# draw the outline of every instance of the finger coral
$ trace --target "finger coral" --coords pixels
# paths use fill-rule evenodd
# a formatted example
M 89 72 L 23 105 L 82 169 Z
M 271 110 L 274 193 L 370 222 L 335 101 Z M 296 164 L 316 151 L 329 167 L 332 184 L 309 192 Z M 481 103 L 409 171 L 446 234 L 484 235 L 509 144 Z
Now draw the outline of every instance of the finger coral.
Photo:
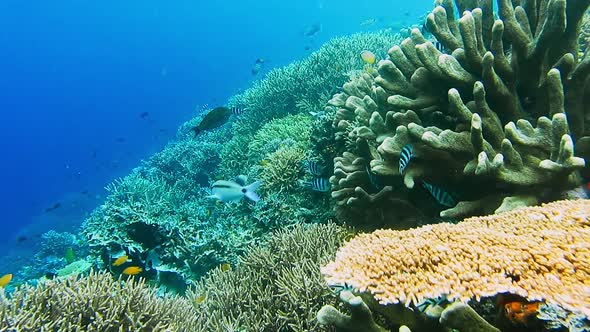
M 511 0 L 497 0 L 499 19 L 495 19 L 491 0 L 458 2 L 461 19 L 454 18 L 456 8 L 451 0 L 439 0 L 436 7 L 427 17 L 426 28 L 444 46 L 443 53 L 434 46 L 431 38 L 414 29 L 411 36 L 389 50 L 389 58 L 378 63 L 378 74 L 363 73 L 344 85 L 343 90 L 329 101 L 328 109 L 335 109 L 334 126 L 337 130 L 335 137 L 348 152 L 363 160 L 356 160 L 344 154 L 335 161 L 335 175 L 331 180 L 340 215 L 352 214 L 346 221 L 355 222 L 354 210 L 359 208 L 388 210 L 385 203 L 394 195 L 401 195 L 410 200 L 407 191 L 395 189 L 378 200 L 365 198 L 371 189 L 368 184 L 372 175 L 383 181 L 381 187 L 375 186 L 373 195 L 380 195 L 379 191 L 402 184 L 408 189 L 414 190 L 416 183 L 431 183 L 452 192 L 459 203 L 442 211 L 439 215 L 444 218 L 457 218 L 498 212 L 557 199 L 566 191 L 579 184 L 578 172 L 586 167 L 584 158 L 590 157 L 590 133 L 585 125 L 590 109 L 587 99 L 590 89 L 590 56 L 578 54 L 577 40 L 583 14 L 590 1 L 542 0 L 528 1 L 522 6 Z M 413 146 L 414 155 L 403 175 L 399 171 L 399 161 L 402 148 L 409 143 Z
M 328 284 L 348 284 L 360 292 L 370 292 L 380 304 L 402 303 L 407 306 L 416 305 L 425 300 L 445 296 L 450 301 L 455 300 L 465 302 L 504 293 L 514 294 L 530 300 L 557 304 L 570 311 L 583 313 L 586 317 L 590 317 L 590 224 L 590 200 L 576 200 L 555 202 L 539 207 L 530 207 L 485 217 L 473 217 L 456 224 L 442 223 L 404 231 L 380 230 L 355 237 L 338 251 L 335 260 L 321 269 Z

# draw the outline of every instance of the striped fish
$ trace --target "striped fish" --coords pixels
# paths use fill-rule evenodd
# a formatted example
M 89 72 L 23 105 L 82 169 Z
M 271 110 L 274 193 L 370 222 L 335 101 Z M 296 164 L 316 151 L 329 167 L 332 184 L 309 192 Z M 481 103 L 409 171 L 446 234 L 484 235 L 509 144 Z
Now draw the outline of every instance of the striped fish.
M 301 182 L 301 186 L 308 188 L 312 190 L 321 192 L 325 192 L 329 191 L 331 186 L 330 185 L 329 181 L 325 178 L 315 178 L 311 181 L 303 181 Z
M 450 194 L 445 191 L 444 190 L 425 181 L 422 181 L 422 186 L 436 199 L 439 204 L 449 207 L 453 207 L 457 204 L 454 199 L 450 196 Z
M 399 170 L 400 174 L 403 174 L 410 161 L 414 155 L 413 152 L 413 146 L 410 144 L 406 144 L 402 149 L 400 155 L 399 166 Z
M 445 49 L 442 43 L 438 41 L 434 41 L 433 44 L 438 51 L 442 53 L 446 53 L 445 50 Z
M 366 166 L 366 172 L 368 176 L 369 180 L 371 184 L 375 189 L 380 190 L 384 188 L 378 176 L 371 172 L 373 171 L 370 170 L 370 166 L 368 163 Z
M 238 116 L 244 113 L 245 109 L 240 107 L 231 107 L 230 109 L 232 114 L 235 116 Z
M 303 163 L 305 169 L 311 174 L 316 176 L 320 176 L 322 175 L 324 171 L 324 167 L 323 167 L 318 163 L 314 161 L 310 161 L 308 160 Z

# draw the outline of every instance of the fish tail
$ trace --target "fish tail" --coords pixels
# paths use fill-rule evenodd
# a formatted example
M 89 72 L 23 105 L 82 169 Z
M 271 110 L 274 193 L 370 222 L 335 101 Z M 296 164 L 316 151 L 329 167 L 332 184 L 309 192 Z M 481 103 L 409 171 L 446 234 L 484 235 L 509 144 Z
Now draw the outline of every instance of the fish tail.
M 259 188 L 260 184 L 261 183 L 257 181 L 243 188 L 247 189 L 246 190 L 245 196 L 251 200 L 255 202 L 259 201 L 261 199 L 255 191 Z

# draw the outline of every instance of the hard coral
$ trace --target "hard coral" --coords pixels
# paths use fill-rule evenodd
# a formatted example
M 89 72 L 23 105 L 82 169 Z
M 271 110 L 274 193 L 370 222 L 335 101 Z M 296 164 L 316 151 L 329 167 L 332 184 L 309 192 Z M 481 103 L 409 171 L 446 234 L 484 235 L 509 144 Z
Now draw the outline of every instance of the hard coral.
M 384 186 L 402 183 L 411 190 L 417 181 L 428 181 L 455 193 L 460 203 L 442 212 L 441 217 L 452 218 L 489 213 L 558 198 L 565 191 L 580 183 L 576 172 L 583 169 L 590 152 L 590 133 L 584 125 L 590 109 L 586 96 L 590 95 L 590 57 L 587 53 L 578 61 L 577 35 L 582 15 L 590 1 L 540 0 L 517 6 L 508 0 L 498 0 L 500 19 L 494 20 L 491 0 L 458 2 L 464 13 L 458 21 L 454 16 L 455 8 L 450 0 L 443 0 L 428 17 L 426 26 L 445 48 L 443 54 L 415 28 L 410 37 L 389 50 L 389 59 L 379 62 L 377 76 L 365 73 L 344 85 L 344 92 L 335 95 L 328 104 L 337 109 L 334 125 L 337 129 L 336 139 L 349 142 L 347 150 L 363 160 L 368 169 L 367 174 L 345 172 L 350 163 L 334 167 L 337 174 L 331 181 L 341 210 L 352 203 L 351 198 L 361 198 L 368 189 L 369 171 L 384 180 Z M 403 176 L 398 171 L 401 148 L 407 144 L 413 144 L 415 155 Z M 364 208 L 380 209 L 384 205 L 369 202 Z M 348 210 L 359 209 L 351 205 Z
M 524 208 L 492 216 L 470 218 L 455 225 L 444 223 L 404 231 L 380 230 L 355 237 L 337 252 L 335 261 L 321 268 L 328 284 L 347 284 L 362 292 L 370 292 L 382 305 L 402 303 L 407 306 L 416 305 L 427 299 L 433 299 L 445 295 L 447 299 L 465 302 L 504 293 L 514 294 L 532 301 L 544 301 L 557 304 L 568 310 L 590 316 L 590 289 L 587 283 L 590 278 L 590 200 L 557 201 L 540 207 Z
M 304 225 L 300 224 L 274 233 L 267 242 L 251 248 L 236 267 L 229 271 L 213 270 L 187 295 L 195 305 L 200 326 L 192 331 L 232 331 L 236 330 L 255 331 L 326 331 L 329 329 L 319 326 L 315 320 L 315 312 L 324 304 L 336 304 L 336 297 L 323 281 L 318 267 L 329 260 L 348 236 L 348 231 L 334 224 L 322 225 Z
M 255 82 L 253 86 L 241 94 L 232 98 L 231 103 L 244 107 L 248 109 L 232 127 L 233 137 L 224 147 L 222 153 L 221 172 L 225 175 L 237 172 L 242 173 L 247 173 L 249 158 L 243 159 L 244 154 L 250 157 L 250 152 L 245 148 L 252 142 L 257 131 L 266 123 L 274 119 L 279 119 L 291 114 L 305 114 L 309 112 L 319 112 L 339 86 L 346 82 L 351 72 L 362 70 L 364 65 L 359 56 L 360 52 L 365 49 L 373 50 L 378 57 L 382 58 L 386 55 L 385 51 L 391 44 L 399 40 L 399 36 L 383 32 L 377 33 L 362 33 L 344 37 L 334 38 L 304 59 L 270 71 L 262 80 Z
M 160 298 L 155 295 L 156 291 L 145 286 L 143 280 L 130 280 L 126 282 L 114 279 L 109 273 L 93 273 L 86 277 L 71 277 L 64 280 L 46 281 L 34 287 L 26 286 L 16 290 L 8 296 L 0 288 L 0 331 L 93 331 L 99 332 L 132 331 L 196 331 L 197 322 L 191 306 L 182 298 Z

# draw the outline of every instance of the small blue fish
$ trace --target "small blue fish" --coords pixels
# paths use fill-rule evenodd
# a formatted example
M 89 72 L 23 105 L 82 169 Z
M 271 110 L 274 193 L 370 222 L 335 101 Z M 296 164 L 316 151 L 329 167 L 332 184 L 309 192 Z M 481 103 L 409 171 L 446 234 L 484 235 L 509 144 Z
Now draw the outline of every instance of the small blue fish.
M 314 191 L 325 192 L 329 191 L 331 186 L 328 180 L 324 178 L 316 178 L 311 181 L 304 181 L 300 182 L 301 186 L 314 190 Z
M 366 166 L 366 172 L 368 176 L 369 180 L 371 184 L 375 189 L 380 190 L 384 188 L 378 176 L 373 173 L 372 172 L 368 163 Z
M 410 144 L 406 144 L 402 149 L 400 155 L 399 166 L 399 170 L 400 174 L 403 174 L 410 161 L 413 157 L 414 156 L 413 151 L 413 146 Z
M 316 176 L 320 176 L 322 175 L 324 171 L 324 167 L 323 167 L 318 163 L 314 161 L 304 161 L 303 165 L 306 170 L 311 174 Z
M 260 199 L 255 190 L 260 186 L 260 182 L 255 182 L 247 186 L 242 185 L 233 181 L 219 180 L 212 184 L 212 194 L 208 197 L 217 199 L 223 202 L 227 202 L 238 201 L 245 197 L 255 202 L 256 202 Z
M 423 181 L 422 182 L 422 186 L 436 199 L 439 204 L 449 207 L 453 207 L 457 204 L 454 199 L 450 196 L 450 194 L 438 187 L 428 183 L 429 182 Z

